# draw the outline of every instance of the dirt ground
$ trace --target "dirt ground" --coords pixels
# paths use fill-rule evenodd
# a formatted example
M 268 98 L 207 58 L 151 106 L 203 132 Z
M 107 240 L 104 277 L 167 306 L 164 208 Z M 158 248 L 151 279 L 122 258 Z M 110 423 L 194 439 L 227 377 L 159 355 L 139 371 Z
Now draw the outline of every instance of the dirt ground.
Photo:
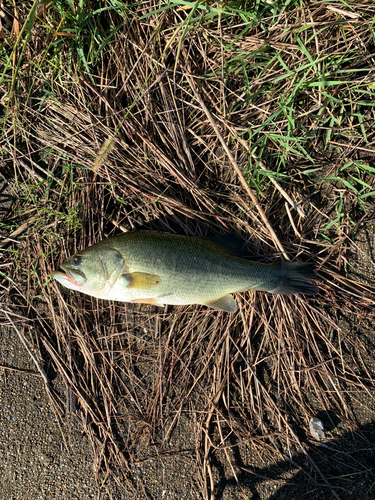
M 0 400 L 0 442 L 1 500 L 93 499 L 103 500 L 111 498 L 125 499 L 136 498 L 195 499 L 202 498 L 194 456 L 194 430 L 187 418 L 182 421 L 168 444 L 160 447 L 157 442 L 145 449 L 145 461 L 134 465 L 132 471 L 137 480 L 138 491 L 128 493 L 113 482 L 109 482 L 101 475 L 95 477 L 93 470 L 93 453 L 77 416 L 72 415 L 63 417 L 63 426 L 59 427 L 45 390 L 44 385 L 17 336 L 10 328 L 2 328 L 0 340 L 1 365 L 8 367 L 1 369 Z M 346 428 L 345 422 L 335 422 L 334 415 L 319 415 L 326 423 L 328 442 L 319 444 L 311 442 L 311 438 L 307 436 L 309 452 L 324 474 L 328 476 L 342 500 L 357 498 L 368 500 L 375 498 L 375 429 L 373 401 L 358 401 L 358 429 L 354 432 Z M 262 459 L 254 454 L 250 446 L 245 445 L 229 450 L 238 475 L 238 484 L 222 453 L 217 455 L 217 461 L 213 465 L 217 487 L 217 499 L 296 500 L 302 498 L 318 500 L 335 498 L 321 480 L 319 486 L 313 486 L 313 480 L 300 467 L 306 466 L 306 459 L 300 454 L 292 455 L 289 461 L 265 464 Z M 63 398 L 64 389 L 59 380 L 54 380 L 55 387 L 60 389 Z
M 44 384 L 28 354 L 21 343 L 16 333 L 9 328 L 2 328 L 0 334 L 0 363 L 2 367 L 0 377 L 0 465 L 1 477 L 0 499 L 5 500 L 28 500 L 54 498 L 89 499 L 103 499 L 107 497 L 93 476 L 93 456 L 89 445 L 76 418 L 70 418 L 64 424 L 64 428 L 59 427 L 45 390 Z

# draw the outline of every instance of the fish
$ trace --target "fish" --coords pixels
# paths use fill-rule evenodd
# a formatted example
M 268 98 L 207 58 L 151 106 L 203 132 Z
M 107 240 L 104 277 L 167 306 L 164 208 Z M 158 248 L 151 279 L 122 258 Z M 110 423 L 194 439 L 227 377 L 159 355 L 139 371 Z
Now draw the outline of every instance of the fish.
M 141 230 L 107 238 L 77 253 L 61 264 L 60 269 L 52 272 L 52 277 L 67 288 L 101 299 L 133 303 L 153 304 L 157 306 L 174 305 L 203 305 L 213 309 L 233 313 L 237 311 L 237 303 L 231 294 L 251 290 L 268 292 L 274 294 L 294 294 L 317 295 L 318 287 L 314 281 L 316 274 L 316 265 L 312 263 L 286 262 L 282 261 L 269 264 L 254 262 L 240 256 L 239 247 L 243 246 L 243 242 L 231 234 L 213 237 L 188 236 Z

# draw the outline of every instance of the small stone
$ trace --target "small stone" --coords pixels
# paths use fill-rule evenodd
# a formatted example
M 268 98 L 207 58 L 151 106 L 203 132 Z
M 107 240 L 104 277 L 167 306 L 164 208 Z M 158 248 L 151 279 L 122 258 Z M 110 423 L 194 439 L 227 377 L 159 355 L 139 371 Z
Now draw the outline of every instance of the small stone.
M 309 428 L 311 434 L 313 438 L 320 442 L 321 441 L 326 438 L 325 437 L 324 426 L 322 421 L 316 417 L 312 417 L 310 421 Z

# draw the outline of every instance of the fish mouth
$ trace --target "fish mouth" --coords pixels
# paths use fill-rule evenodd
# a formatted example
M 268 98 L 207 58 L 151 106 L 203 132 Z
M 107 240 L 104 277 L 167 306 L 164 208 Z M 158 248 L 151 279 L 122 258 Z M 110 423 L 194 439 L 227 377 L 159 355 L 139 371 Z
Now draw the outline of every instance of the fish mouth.
M 62 264 L 60 267 L 63 271 L 53 271 L 51 274 L 52 277 L 62 284 L 68 288 L 75 287 L 79 288 L 83 285 L 86 280 L 84 274 L 78 270 L 74 270 L 74 272 L 79 280 L 79 281 L 75 278 L 73 274 L 65 267 Z

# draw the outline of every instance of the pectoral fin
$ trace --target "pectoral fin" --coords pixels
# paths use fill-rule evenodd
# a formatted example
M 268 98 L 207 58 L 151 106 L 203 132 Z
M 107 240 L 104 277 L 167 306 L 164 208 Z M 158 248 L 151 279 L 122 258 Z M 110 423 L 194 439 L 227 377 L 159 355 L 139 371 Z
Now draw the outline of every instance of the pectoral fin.
M 203 305 L 205 305 L 216 310 L 219 310 L 232 313 L 237 311 L 237 304 L 236 302 L 230 294 L 228 294 L 220 298 L 213 301 L 207 302 Z
M 148 290 L 153 288 L 160 283 L 160 276 L 141 272 L 135 272 L 133 273 L 123 274 L 122 277 L 126 287 Z

